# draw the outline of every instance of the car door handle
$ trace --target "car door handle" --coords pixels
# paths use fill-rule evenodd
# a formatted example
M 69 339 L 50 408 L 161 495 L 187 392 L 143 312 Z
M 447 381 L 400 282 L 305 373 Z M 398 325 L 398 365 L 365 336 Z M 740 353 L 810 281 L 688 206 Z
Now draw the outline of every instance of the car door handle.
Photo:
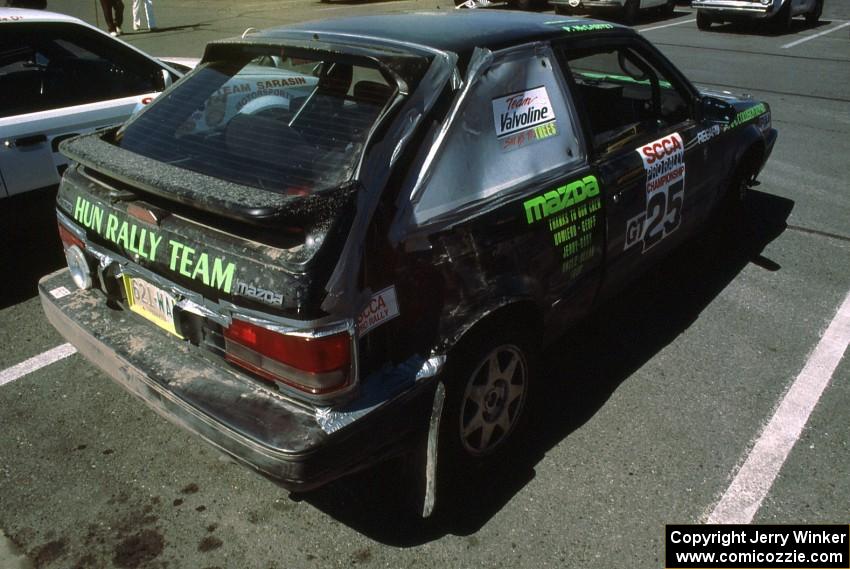
M 36 135 L 18 138 L 13 140 L 5 140 L 3 145 L 7 148 L 23 147 L 34 146 L 48 141 L 45 134 L 39 134 L 41 135 Z

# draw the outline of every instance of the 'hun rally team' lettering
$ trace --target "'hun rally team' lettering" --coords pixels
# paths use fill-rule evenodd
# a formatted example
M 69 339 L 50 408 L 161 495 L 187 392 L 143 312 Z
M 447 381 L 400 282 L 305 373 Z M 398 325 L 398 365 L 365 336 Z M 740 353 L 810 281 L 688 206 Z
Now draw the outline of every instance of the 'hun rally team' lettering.
M 230 294 L 236 269 L 235 264 L 220 257 L 214 256 L 173 239 L 164 242 L 163 237 L 153 230 L 122 219 L 112 212 L 108 212 L 101 206 L 78 196 L 74 208 L 73 217 L 80 224 L 127 251 L 147 260 L 167 264 L 170 270 L 184 276 Z

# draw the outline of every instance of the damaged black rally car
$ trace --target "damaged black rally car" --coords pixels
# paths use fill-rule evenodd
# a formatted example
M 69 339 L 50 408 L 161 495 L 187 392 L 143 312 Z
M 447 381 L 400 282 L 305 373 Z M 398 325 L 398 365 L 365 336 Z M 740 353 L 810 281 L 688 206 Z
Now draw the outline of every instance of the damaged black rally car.
M 698 231 L 721 204 L 735 202 L 762 168 L 776 139 L 767 104 L 722 93 L 701 93 L 647 41 L 628 28 L 601 22 L 519 13 L 472 11 L 349 18 L 274 29 L 208 45 L 201 65 L 122 127 L 65 142 L 61 150 L 76 162 L 66 173 L 57 198 L 59 229 L 70 267 L 42 279 L 39 292 L 49 320 L 79 351 L 158 412 L 292 490 L 307 490 L 401 452 L 421 457 L 425 514 L 431 511 L 444 468 L 485 463 L 510 448 L 533 388 L 534 353 L 604 299 Z

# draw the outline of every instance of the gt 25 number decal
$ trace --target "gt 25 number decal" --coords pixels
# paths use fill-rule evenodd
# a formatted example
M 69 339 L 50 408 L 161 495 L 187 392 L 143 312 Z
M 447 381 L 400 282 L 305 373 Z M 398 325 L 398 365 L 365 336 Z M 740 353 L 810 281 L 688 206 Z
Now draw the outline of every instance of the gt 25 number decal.
M 686 166 L 684 158 L 684 146 L 681 135 L 673 133 L 637 149 L 642 160 L 646 176 L 646 206 L 645 211 L 627 221 L 624 251 L 640 242 L 644 253 L 680 226 L 684 196 Z
M 684 194 L 684 178 L 668 187 L 666 192 L 658 192 L 652 195 L 647 205 L 647 212 L 648 218 L 645 225 L 645 234 L 643 239 L 644 251 L 650 248 L 679 227 L 681 220 L 681 212 Z
M 663 189 L 652 194 L 648 199 L 646 211 L 630 219 L 627 223 L 625 244 L 624 249 L 628 249 L 641 242 L 643 252 L 647 251 L 678 228 L 681 224 L 684 195 L 684 177 Z

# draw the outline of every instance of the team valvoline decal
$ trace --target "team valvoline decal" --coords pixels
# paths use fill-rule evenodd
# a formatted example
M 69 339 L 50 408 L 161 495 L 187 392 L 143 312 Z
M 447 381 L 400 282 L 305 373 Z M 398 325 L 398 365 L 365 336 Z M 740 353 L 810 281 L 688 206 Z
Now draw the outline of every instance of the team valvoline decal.
M 496 133 L 498 138 L 554 121 L 556 117 L 544 85 L 532 89 L 497 98 L 492 100 L 492 107 Z
M 685 176 L 684 143 L 680 134 L 674 133 L 640 147 L 637 151 L 641 157 L 646 174 L 646 207 L 644 211 L 627 221 L 624 249 L 628 249 L 638 243 L 642 244 L 642 251 L 646 251 L 677 229 L 680 225 L 685 185 Z

